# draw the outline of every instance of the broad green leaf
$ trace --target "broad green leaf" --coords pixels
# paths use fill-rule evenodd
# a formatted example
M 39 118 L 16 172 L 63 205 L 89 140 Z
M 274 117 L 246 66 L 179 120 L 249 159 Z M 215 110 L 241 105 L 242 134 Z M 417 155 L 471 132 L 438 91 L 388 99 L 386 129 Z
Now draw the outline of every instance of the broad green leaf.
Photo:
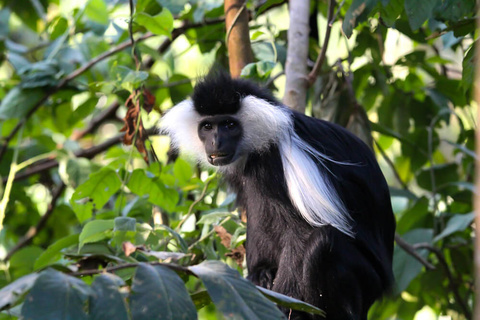
M 381 1 L 382 5 L 380 11 L 380 15 L 384 22 L 385 22 L 387 26 L 392 27 L 397 19 L 399 17 L 403 10 L 404 6 L 404 1 L 402 0 L 388 0 L 386 1 Z
M 62 255 L 61 250 L 77 244 L 79 243 L 79 234 L 74 234 L 65 237 L 59 240 L 52 244 L 39 256 L 35 262 L 34 267 L 35 271 L 41 269 L 51 264 L 52 264 L 61 259 Z
M 184 8 L 187 3 L 189 3 L 189 1 L 187 0 L 157 0 L 162 6 L 162 7 L 166 8 L 174 15 L 176 15 L 180 13 Z
M 65 34 L 69 26 L 68 24 L 68 20 L 64 17 L 60 16 L 57 16 L 51 23 L 49 28 L 50 32 L 50 40 L 54 40 Z
M 177 104 L 185 99 L 192 93 L 193 89 L 190 78 L 186 76 L 179 74 L 173 74 L 169 79 L 168 83 L 176 85 L 169 86 L 168 91 L 169 89 L 171 99 L 174 104 Z
M 9 28 L 10 10 L 6 9 L 2 9 L 1 11 L 0 9 L 0 40 L 2 40 L 8 36 Z
M 87 180 L 89 175 L 92 171 L 92 166 L 90 160 L 83 158 L 70 158 L 68 159 L 63 159 L 60 161 L 59 170 L 60 176 L 64 182 L 66 184 L 74 188 L 82 184 Z
M 435 188 L 437 189 L 443 185 L 447 184 L 447 183 L 459 181 L 458 169 L 458 165 L 454 163 L 448 164 L 435 165 L 429 168 L 424 169 L 418 174 L 417 179 L 418 185 L 422 188 L 426 190 L 433 190 L 432 182 L 436 183 L 435 184 Z M 431 176 L 433 170 L 434 181 L 433 182 Z M 448 190 L 444 190 L 443 192 L 448 192 Z
M 162 188 L 161 182 L 157 181 L 154 177 L 149 177 L 144 169 L 137 169 L 133 171 L 133 172 L 126 186 L 134 193 L 140 196 L 148 195 L 148 200 L 152 203 L 161 207 L 164 207 L 166 201 L 164 195 L 165 187 Z
M 342 28 L 348 39 L 352 34 L 353 29 L 360 23 L 366 20 L 371 10 L 375 7 L 379 0 L 353 0 L 345 15 L 344 22 L 343 20 Z
M 108 319 L 129 320 L 128 316 L 126 302 L 122 294 L 119 290 L 119 287 L 125 286 L 125 282 L 118 276 L 108 273 L 97 276 L 91 286 L 93 292 L 91 296 L 90 295 L 89 308 L 90 320 L 103 320 Z
M 259 7 L 256 13 L 256 16 L 258 16 L 264 12 L 266 10 L 273 6 L 278 4 L 283 3 L 283 0 L 267 0 Z M 253 38 L 252 40 L 254 40 Z
M 38 277 L 38 273 L 31 273 L 31 274 L 24 276 L 5 286 L 0 290 L 0 310 L 4 309 L 5 307 L 14 305 L 18 300 L 22 298 L 23 294 L 31 288 Z
M 474 78 L 475 62 L 475 48 L 478 47 L 478 41 L 475 41 L 470 47 L 466 53 L 463 60 L 462 65 L 462 79 L 461 83 L 464 90 L 464 92 L 472 87 L 473 82 Z
M 116 193 L 120 189 L 121 185 L 120 179 L 115 171 L 108 167 L 106 167 L 90 175 L 88 180 L 78 187 L 72 197 L 70 202 L 80 222 L 82 222 L 90 218 L 92 213 L 92 209 L 94 208 L 98 210 L 102 208 L 112 195 Z M 91 203 L 91 205 L 85 208 L 81 208 L 89 203 Z
M 475 12 L 475 0 L 443 0 L 439 2 L 439 6 L 434 10 L 437 20 L 457 22 L 467 17 L 471 17 Z
M 180 184 L 186 184 L 191 178 L 193 174 L 193 171 L 191 165 L 186 161 L 181 158 L 178 158 L 175 162 L 173 169 L 174 176 L 178 179 Z
M 428 224 L 426 222 L 431 215 L 429 208 L 429 202 L 426 197 L 422 197 L 415 202 L 412 207 L 408 208 L 401 216 L 397 224 L 397 232 L 401 235 L 415 228 L 426 227 L 422 223 Z
M 210 212 L 212 213 L 204 214 L 202 215 L 200 219 L 200 220 L 197 221 L 197 224 L 212 224 L 216 223 L 220 220 L 224 218 L 233 216 L 233 214 L 229 212 Z
M 85 8 L 85 12 L 86 16 L 92 20 L 92 21 L 105 25 L 109 23 L 109 15 L 106 4 L 105 4 L 104 0 L 89 0 Z
M 155 230 L 163 229 L 170 233 L 175 239 L 177 242 L 182 252 L 186 253 L 187 251 L 188 253 L 188 246 L 184 239 L 174 230 L 169 227 L 165 225 L 156 225 L 155 228 Z
M 207 291 L 206 290 L 202 290 L 198 292 L 193 294 L 190 296 L 195 305 L 196 309 L 198 310 L 212 303 L 212 301 Z
M 412 30 L 415 31 L 421 27 L 425 21 L 431 17 L 433 10 L 442 0 L 424 0 L 420 1 L 414 0 L 405 0 L 405 9 L 408 20 Z
M 248 319 L 253 320 L 286 319 L 285 315 L 272 302 L 265 298 L 251 282 L 241 277 L 239 273 L 226 265 L 218 261 L 205 261 L 200 264 L 188 268 L 201 279 L 217 309 L 222 312 L 225 319 Z
M 84 320 L 89 319 L 84 310 L 91 289 L 81 280 L 51 269 L 48 269 L 40 274 L 27 297 L 22 308 L 22 317 L 26 320 L 48 320 L 57 319 Z
M 475 218 L 475 211 L 467 214 L 455 214 L 448 222 L 444 230 L 439 234 L 435 237 L 433 241 L 436 242 L 456 232 L 463 231 L 470 226 Z
M 135 17 L 135 21 L 139 24 L 143 26 L 148 30 L 153 33 L 157 35 L 165 35 L 171 38 L 171 32 L 173 29 L 173 23 L 174 19 L 171 13 L 168 9 L 164 8 L 160 13 L 154 16 L 142 12 L 138 13 Z
M 114 220 L 94 220 L 89 222 L 84 226 L 82 231 L 79 237 L 79 251 L 83 246 L 83 245 L 87 243 L 96 242 L 102 240 L 111 236 L 111 233 L 114 227 Z
M 134 218 L 124 217 L 118 217 L 114 219 L 114 231 L 136 231 L 136 221 Z
M 5 120 L 13 118 L 17 118 L 18 119 L 24 117 L 31 109 L 35 105 L 45 96 L 44 90 L 38 88 L 28 89 L 22 89 L 18 86 L 10 90 L 7 94 L 2 100 L 0 104 L 0 120 Z
M 406 290 L 412 280 L 421 272 L 423 265 L 416 259 L 397 245 L 394 247 L 393 270 L 396 282 L 395 291 L 398 294 Z M 415 229 L 403 235 L 402 236 L 403 240 L 412 245 L 419 243 L 431 243 L 433 238 L 433 230 L 429 229 Z M 420 250 L 417 250 L 418 254 L 424 258 L 428 257 L 428 252 L 425 248 Z
M 324 318 L 326 314 L 324 311 L 310 304 L 294 298 L 272 291 L 259 286 L 256 288 L 265 296 L 270 300 L 281 306 L 292 309 L 306 312 L 323 316 Z
M 152 266 L 147 264 L 141 263 L 137 268 L 132 284 L 132 293 L 130 297 L 130 306 L 132 316 L 132 320 L 142 320 L 147 319 L 151 320 L 160 319 L 176 320 L 185 319 L 197 319 L 197 313 L 194 305 L 185 287 L 184 283 L 178 275 L 173 271 L 163 266 Z

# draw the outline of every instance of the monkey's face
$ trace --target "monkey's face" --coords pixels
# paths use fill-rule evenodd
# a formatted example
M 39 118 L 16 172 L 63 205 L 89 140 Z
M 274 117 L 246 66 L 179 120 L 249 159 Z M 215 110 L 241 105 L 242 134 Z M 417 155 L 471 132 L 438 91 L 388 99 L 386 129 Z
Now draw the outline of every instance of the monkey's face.
M 203 118 L 198 127 L 198 135 L 204 146 L 208 162 L 213 165 L 218 166 L 228 165 L 236 161 L 240 155 L 240 148 L 239 148 L 242 137 L 243 131 L 241 124 L 236 118 L 230 115 L 217 115 Z

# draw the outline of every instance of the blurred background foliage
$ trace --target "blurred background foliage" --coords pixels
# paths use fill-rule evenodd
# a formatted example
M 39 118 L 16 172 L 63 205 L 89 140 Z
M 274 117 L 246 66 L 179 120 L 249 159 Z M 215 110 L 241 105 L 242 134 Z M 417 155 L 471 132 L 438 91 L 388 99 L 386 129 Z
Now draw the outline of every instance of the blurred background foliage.
M 169 138 L 157 135 L 154 127 L 164 111 L 189 96 L 194 85 L 214 64 L 228 68 L 223 0 L 85 0 L 1 0 L 0 9 L 0 187 L 0 319 L 88 319 L 153 319 L 143 313 L 177 319 L 164 311 L 167 306 L 189 318 L 207 319 L 254 313 L 262 319 L 277 319 L 274 306 L 266 300 L 259 310 L 248 310 L 259 291 L 238 279 L 238 273 L 222 264 L 201 261 L 218 259 L 245 276 L 244 249 L 245 225 L 234 205 L 234 196 L 227 193 L 217 176 L 169 152 Z M 370 319 L 471 319 L 473 304 L 473 217 L 474 135 L 477 106 L 472 100 L 475 43 L 477 38 L 475 0 L 345 0 L 335 3 L 334 21 L 327 23 L 328 1 L 311 1 L 310 18 L 309 64 L 312 68 L 324 45 L 326 29 L 332 28 L 326 59 L 307 95 L 307 114 L 342 124 L 373 147 L 390 186 L 398 233 L 394 259 L 396 286 L 390 296 L 375 304 L 370 313 Z M 255 61 L 244 68 L 241 76 L 260 82 L 281 99 L 284 93 L 286 52 L 289 23 L 288 4 L 283 0 L 252 1 L 244 3 L 250 18 L 250 35 Z M 212 274 L 225 280 L 223 285 L 211 283 Z M 110 315 L 95 299 L 112 306 Z M 221 291 L 233 284 L 240 293 Z M 169 303 L 155 297 L 162 294 L 170 297 Z M 97 276 L 105 267 L 114 272 Z M 161 287 L 184 289 L 158 292 Z M 282 304 L 291 303 L 284 297 L 277 297 Z

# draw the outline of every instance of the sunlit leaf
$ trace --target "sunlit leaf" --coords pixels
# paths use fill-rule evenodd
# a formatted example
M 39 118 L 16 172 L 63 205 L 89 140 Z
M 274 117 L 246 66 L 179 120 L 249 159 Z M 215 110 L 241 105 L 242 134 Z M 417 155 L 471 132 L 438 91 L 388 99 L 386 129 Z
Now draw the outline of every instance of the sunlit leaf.
M 171 13 L 168 9 L 164 8 L 160 13 L 154 16 L 142 12 L 138 13 L 135 17 L 135 21 L 139 24 L 143 26 L 148 30 L 153 33 L 159 35 L 165 35 L 170 37 L 173 29 L 173 17 Z

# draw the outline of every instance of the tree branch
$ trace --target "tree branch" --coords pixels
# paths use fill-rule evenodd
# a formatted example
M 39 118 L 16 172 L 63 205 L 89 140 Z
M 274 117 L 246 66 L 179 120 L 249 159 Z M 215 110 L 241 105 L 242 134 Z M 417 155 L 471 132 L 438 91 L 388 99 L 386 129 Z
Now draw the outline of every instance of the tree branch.
M 96 269 L 70 273 L 71 276 L 79 277 L 88 276 L 104 273 L 108 272 L 109 273 L 113 273 L 116 271 L 129 268 L 134 268 L 138 267 L 139 263 L 129 263 L 110 267 L 103 269 Z M 191 270 L 186 267 L 181 266 L 172 264 L 157 262 L 149 262 L 148 264 L 153 266 L 160 265 L 168 268 L 174 271 L 179 271 L 184 273 L 190 275 L 196 276 Z
M 328 46 L 332 27 L 334 20 L 334 9 L 336 2 L 335 0 L 330 0 L 329 2 L 328 9 L 327 24 L 324 42 L 322 48 L 320 55 L 319 55 L 315 64 L 312 70 L 308 76 L 309 85 L 311 86 L 315 81 L 318 76 L 323 65 L 324 61 L 326 57 L 326 53 Z
M 15 252 L 26 246 L 30 244 L 35 236 L 45 227 L 48 220 L 51 216 L 54 211 L 55 206 L 58 199 L 61 195 L 65 189 L 66 185 L 62 182 L 52 194 L 52 199 L 48 207 L 46 212 L 40 219 L 35 227 L 31 227 L 25 235 L 7 254 L 3 260 L 4 262 L 9 260 Z
M 288 39 L 287 58 L 285 70 L 286 76 L 285 94 L 283 100 L 284 104 L 301 113 L 305 113 L 306 99 L 306 94 L 308 82 L 307 73 L 308 43 L 309 27 L 308 22 L 309 8 L 309 0 L 298 0 L 294 1 L 290 1 L 290 26 L 288 30 Z
M 472 315 L 470 310 L 465 301 L 461 298 L 458 285 L 455 280 L 454 276 L 447 263 L 445 257 L 441 251 L 441 250 L 427 243 L 420 243 L 413 246 L 416 249 L 426 249 L 435 254 L 438 259 L 440 264 L 443 268 L 447 277 L 449 280 L 449 285 L 450 289 L 454 295 L 457 302 L 461 308 L 467 319 L 471 319 Z
M 404 240 L 396 233 L 395 236 L 395 240 L 398 246 L 399 246 L 406 252 L 412 256 L 425 266 L 428 270 L 435 270 L 435 266 L 430 263 L 419 254 L 416 251 L 417 248 Z
M 225 0 L 224 5 L 225 16 L 226 40 L 229 56 L 229 67 L 232 77 L 239 77 L 243 68 L 249 63 L 253 62 L 253 54 L 250 42 L 249 29 L 248 23 L 249 19 L 248 13 L 246 9 L 246 1 L 242 0 Z

